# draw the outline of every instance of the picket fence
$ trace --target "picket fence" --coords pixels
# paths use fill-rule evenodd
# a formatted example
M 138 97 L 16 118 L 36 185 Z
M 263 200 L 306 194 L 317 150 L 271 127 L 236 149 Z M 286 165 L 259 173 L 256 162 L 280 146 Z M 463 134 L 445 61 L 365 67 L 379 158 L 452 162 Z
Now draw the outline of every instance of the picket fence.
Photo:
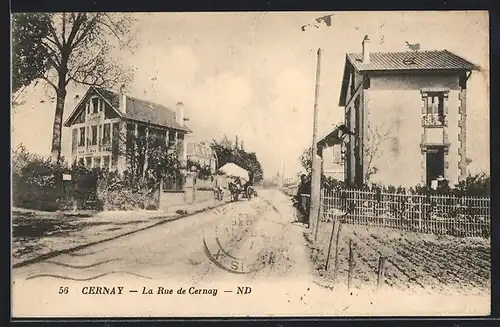
M 489 237 L 491 224 L 490 207 L 490 198 L 484 197 L 459 197 L 439 195 L 426 195 L 379 193 L 348 189 L 322 190 L 322 198 L 320 210 L 322 221 L 330 221 L 338 216 L 343 223 L 365 225 L 379 227 L 387 227 L 411 231 L 444 235 Z

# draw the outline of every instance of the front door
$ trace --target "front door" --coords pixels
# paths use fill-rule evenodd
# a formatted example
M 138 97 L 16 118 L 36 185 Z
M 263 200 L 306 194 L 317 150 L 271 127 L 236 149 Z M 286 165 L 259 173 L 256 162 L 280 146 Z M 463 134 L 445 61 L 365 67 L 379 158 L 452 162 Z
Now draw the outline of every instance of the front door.
M 430 185 L 431 181 L 436 179 L 440 175 L 444 177 L 444 147 L 436 147 L 427 149 L 426 158 L 426 165 L 427 185 Z

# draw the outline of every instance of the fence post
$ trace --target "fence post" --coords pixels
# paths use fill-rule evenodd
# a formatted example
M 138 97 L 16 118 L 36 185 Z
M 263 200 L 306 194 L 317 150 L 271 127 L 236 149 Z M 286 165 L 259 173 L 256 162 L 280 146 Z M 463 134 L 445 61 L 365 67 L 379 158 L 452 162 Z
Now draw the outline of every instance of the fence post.
M 349 242 L 349 260 L 348 279 L 348 284 L 347 289 L 348 287 L 348 292 L 350 292 L 352 286 L 352 282 L 354 265 L 354 259 L 353 252 L 354 250 L 352 244 L 352 239 L 350 239 Z
M 333 221 L 329 244 L 328 250 L 326 263 L 325 268 L 325 270 L 329 271 L 329 265 L 333 240 L 338 223 L 337 221 L 337 217 L 336 215 Z M 334 275 L 335 277 L 335 273 L 334 271 Z
M 163 190 L 163 177 L 160 177 L 159 189 L 158 202 L 158 210 L 162 209 L 161 208 L 161 202 Z
M 342 227 L 342 223 L 339 216 L 338 218 L 337 216 L 337 226 L 336 239 L 335 254 L 334 273 L 334 281 L 336 281 L 338 272 L 339 251 L 339 243 L 340 235 Z
M 424 210 L 423 207 L 421 199 L 419 199 L 419 205 L 418 222 L 418 231 L 421 232 L 422 230 L 422 218 L 424 213 L 423 210 Z
M 377 286 L 377 291 L 381 289 L 382 288 L 385 281 L 385 266 L 386 258 L 382 256 L 380 256 L 379 259 L 378 271 Z

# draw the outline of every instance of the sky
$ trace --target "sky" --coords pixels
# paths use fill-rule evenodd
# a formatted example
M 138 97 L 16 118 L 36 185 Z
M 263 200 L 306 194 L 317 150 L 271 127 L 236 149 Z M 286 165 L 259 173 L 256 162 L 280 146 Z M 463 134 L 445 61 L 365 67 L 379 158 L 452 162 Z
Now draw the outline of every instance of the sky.
M 115 51 L 116 59 L 134 71 L 134 79 L 129 87 L 130 95 L 159 103 L 172 108 L 180 101 L 184 103 L 189 126 L 194 132 L 197 139 L 218 139 L 226 135 L 233 140 L 237 134 L 244 142 L 245 150 L 255 152 L 263 167 L 265 176 L 271 177 L 285 170 L 285 177 L 295 177 L 302 168 L 298 159 L 303 150 L 312 144 L 313 118 L 317 48 L 322 49 L 320 82 L 318 104 L 318 133 L 321 137 L 343 119 L 343 108 L 337 106 L 346 53 L 361 52 L 361 41 L 365 35 L 370 35 L 372 52 L 395 51 L 407 51 L 406 41 L 421 44 L 421 50 L 449 50 L 480 66 L 482 71 L 473 73 L 468 83 L 468 132 L 468 155 L 472 160 L 470 167 L 473 171 L 489 170 L 489 25 L 487 12 L 273 12 L 205 13 L 131 13 L 137 20 L 132 33 L 135 45 L 131 51 Z M 25 89 L 17 100 L 25 102 L 12 110 L 12 147 L 22 143 L 33 153 L 50 154 L 51 132 L 56 103 L 49 101 L 55 94 L 41 82 Z M 75 94 L 83 95 L 85 88 L 70 86 L 66 101 L 65 118 L 71 113 Z M 301 26 L 314 23 L 314 18 L 332 14 L 332 25 L 301 30 Z M 70 130 L 63 128 L 63 155 L 70 156 Z

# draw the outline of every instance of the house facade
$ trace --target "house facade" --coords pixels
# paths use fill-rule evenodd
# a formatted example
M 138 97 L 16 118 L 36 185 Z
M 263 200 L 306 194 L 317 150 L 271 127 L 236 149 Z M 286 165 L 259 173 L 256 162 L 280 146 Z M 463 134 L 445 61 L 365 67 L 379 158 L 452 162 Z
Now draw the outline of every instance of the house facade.
M 332 146 L 324 149 L 322 153 L 323 161 L 322 171 L 325 176 L 331 178 L 341 181 L 345 180 L 344 179 L 344 162 L 342 159 L 342 148 L 340 144 L 336 144 Z
M 130 163 L 124 150 L 131 146 L 129 141 L 133 135 L 139 137 L 154 135 L 164 140 L 165 144 L 169 145 L 176 149 L 180 158 L 186 161 L 185 136 L 192 131 L 185 124 L 183 104 L 179 102 L 174 111 L 164 106 L 149 101 L 143 100 L 127 95 L 124 87 L 117 91 L 94 87 L 90 87 L 82 98 L 78 101 L 73 111 L 63 125 L 71 130 L 72 139 L 71 154 L 71 162 L 79 162 L 90 167 L 99 167 L 122 172 L 127 169 Z
M 366 36 L 362 44 L 362 53 L 346 55 L 339 106 L 344 107 L 344 123 L 354 135 L 349 135 L 348 142 L 343 143 L 345 181 L 355 185 L 361 185 L 368 182 L 410 187 L 419 184 L 424 185 L 441 175 L 452 185 L 466 178 L 467 130 L 466 126 L 467 108 L 467 82 L 473 70 L 479 69 L 468 61 L 446 50 L 438 51 L 430 51 L 383 53 L 371 53 L 369 40 Z
M 209 143 L 205 142 L 199 142 L 192 138 L 188 137 L 186 141 L 187 145 L 186 144 L 187 155 L 187 160 L 198 163 L 203 167 L 210 167 L 211 174 L 214 174 L 217 168 L 217 158 L 215 152 L 212 148 Z

